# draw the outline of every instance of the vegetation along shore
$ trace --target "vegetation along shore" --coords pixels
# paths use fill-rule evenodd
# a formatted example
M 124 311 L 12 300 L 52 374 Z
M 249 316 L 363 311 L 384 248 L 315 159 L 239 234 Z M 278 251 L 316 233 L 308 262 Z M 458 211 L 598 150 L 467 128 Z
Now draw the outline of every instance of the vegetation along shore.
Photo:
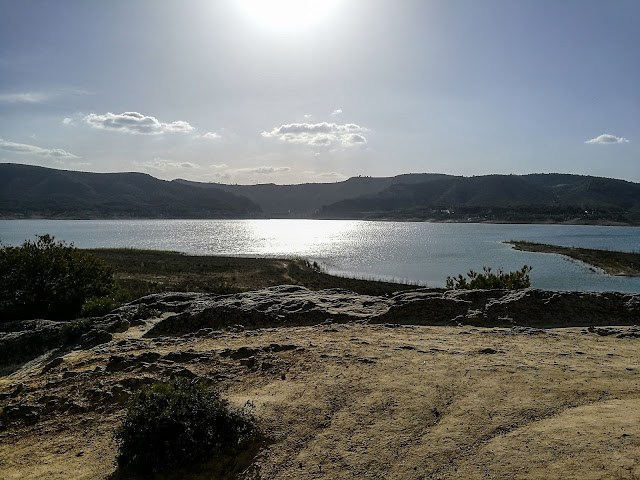
M 608 274 L 622 276 L 631 276 L 635 277 L 640 276 L 640 253 L 636 252 L 625 252 L 560 246 L 524 241 L 512 240 L 506 243 L 510 244 L 517 250 L 533 252 L 558 254 L 564 255 L 601 269 Z
M 131 300 L 145 295 L 172 291 L 214 293 L 224 294 L 235 293 L 284 284 L 304 286 L 313 290 L 332 288 L 341 288 L 362 294 L 375 295 L 383 295 L 402 290 L 417 288 L 415 285 L 334 276 L 321 271 L 318 266 L 299 258 L 278 259 L 274 258 L 255 258 L 220 256 L 194 256 L 175 252 L 132 249 L 88 249 L 87 251 L 114 267 L 116 282 Z

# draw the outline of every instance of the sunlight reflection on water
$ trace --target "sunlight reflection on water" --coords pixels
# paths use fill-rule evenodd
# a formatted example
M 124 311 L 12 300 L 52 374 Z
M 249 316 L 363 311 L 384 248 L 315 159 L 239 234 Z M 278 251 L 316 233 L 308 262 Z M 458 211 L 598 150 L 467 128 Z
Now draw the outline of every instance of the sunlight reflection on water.
M 531 275 L 533 286 L 558 290 L 612 290 L 640 292 L 640 278 L 614 277 L 595 272 L 583 264 L 559 256 L 516 251 L 501 242 L 515 239 L 562 245 L 630 251 L 640 251 L 640 227 L 613 227 L 534 225 L 455 224 L 313 220 L 184 220 L 68 221 L 22 220 L 18 221 L 0 221 L 0 240 L 7 245 L 17 245 L 37 234 L 48 233 L 79 247 L 124 247 L 171 250 L 194 254 L 285 257 L 302 257 L 320 262 L 332 273 L 369 278 L 393 278 L 435 286 L 443 286 L 446 276 L 466 272 L 470 269 L 480 270 L 484 265 L 507 270 L 519 269 L 524 263 L 534 266 Z

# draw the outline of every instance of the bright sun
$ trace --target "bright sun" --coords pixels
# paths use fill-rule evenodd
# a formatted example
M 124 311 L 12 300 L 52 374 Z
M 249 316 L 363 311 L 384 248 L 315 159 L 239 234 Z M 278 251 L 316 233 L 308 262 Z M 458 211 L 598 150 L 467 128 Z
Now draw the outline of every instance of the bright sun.
M 253 21 L 261 27 L 281 33 L 289 33 L 308 29 L 324 20 L 336 7 L 338 0 L 237 0 L 237 3 L 245 14 Z

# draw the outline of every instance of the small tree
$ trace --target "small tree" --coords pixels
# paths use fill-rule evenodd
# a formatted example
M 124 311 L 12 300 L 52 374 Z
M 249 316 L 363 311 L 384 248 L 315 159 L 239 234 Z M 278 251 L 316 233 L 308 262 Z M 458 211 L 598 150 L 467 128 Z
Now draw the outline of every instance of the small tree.
M 521 270 L 505 273 L 501 267 L 495 274 L 489 267 L 483 267 L 483 273 L 479 273 L 471 270 L 467 273 L 468 280 L 460 274 L 458 277 L 447 277 L 446 282 L 446 289 L 517 289 L 528 288 L 531 284 L 529 273 L 532 269 L 532 266 L 524 265 Z
M 253 419 L 246 408 L 240 409 L 232 409 L 226 400 L 222 399 L 216 389 L 205 387 L 191 380 L 179 378 L 169 383 L 157 383 L 138 392 L 134 397 L 126 417 L 116 433 L 116 438 L 120 442 L 117 459 L 120 468 L 146 474 L 174 468 L 191 463 L 205 461 L 218 454 L 233 451 L 244 439 L 248 439 L 255 430 Z
M 112 267 L 96 257 L 63 242 L 56 242 L 51 235 L 38 235 L 36 241 L 26 241 L 19 247 L 4 246 L 0 250 L 0 315 L 7 320 L 13 319 L 44 318 L 60 320 L 66 320 L 78 317 L 82 311 L 82 307 L 88 299 L 104 297 L 114 291 L 115 285 Z

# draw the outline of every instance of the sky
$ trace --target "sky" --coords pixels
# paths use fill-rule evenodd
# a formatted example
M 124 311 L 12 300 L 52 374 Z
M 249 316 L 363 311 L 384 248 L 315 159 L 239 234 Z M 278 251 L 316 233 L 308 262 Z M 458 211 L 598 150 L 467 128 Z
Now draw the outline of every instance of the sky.
M 415 171 L 458 175 L 517 174 L 558 172 L 611 177 L 640 183 L 640 1 L 634 0 L 311 0 L 0 0 L 0 161 L 95 172 L 141 171 L 159 178 L 240 184 L 334 182 L 354 176 L 391 176 Z

